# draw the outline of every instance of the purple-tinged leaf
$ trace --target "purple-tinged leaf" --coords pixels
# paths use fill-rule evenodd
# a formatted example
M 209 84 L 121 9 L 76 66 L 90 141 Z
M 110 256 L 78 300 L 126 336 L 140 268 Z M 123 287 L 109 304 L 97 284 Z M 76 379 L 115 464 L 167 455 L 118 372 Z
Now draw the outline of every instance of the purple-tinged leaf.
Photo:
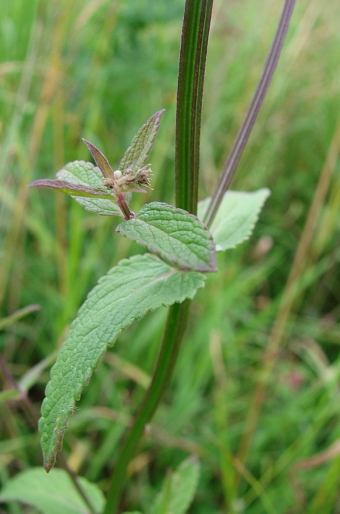
M 56 180 L 48 179 L 39 179 L 30 184 L 29 187 L 45 187 L 58 190 L 59 191 L 73 196 L 77 196 L 93 198 L 99 198 L 112 199 L 113 195 L 104 187 L 100 188 L 94 188 L 83 185 L 78 184 L 73 184 L 69 182 L 62 180 L 54 179 Z
M 161 118 L 165 110 L 164 109 L 157 112 L 152 116 L 149 119 L 139 130 L 137 134 L 134 138 L 130 146 L 126 151 L 119 165 L 119 170 L 124 174 L 126 170 L 130 170 L 132 176 L 134 176 L 137 172 L 144 164 L 153 146 L 159 127 Z
M 103 177 L 99 168 L 88 162 L 80 161 L 75 161 L 65 165 L 63 169 L 57 172 L 57 177 L 59 180 L 63 180 L 75 185 L 83 185 L 97 190 L 103 188 Z M 87 210 L 102 215 L 117 216 L 123 216 L 121 211 L 116 203 L 114 192 L 110 189 L 105 188 L 110 199 L 95 197 L 91 198 L 72 195 L 73 198 Z
M 101 151 L 91 143 L 85 139 L 83 138 L 84 143 L 86 144 L 92 155 L 97 165 L 98 166 L 102 173 L 104 178 L 108 178 L 113 179 L 114 175 L 113 176 L 113 171 L 108 161 Z

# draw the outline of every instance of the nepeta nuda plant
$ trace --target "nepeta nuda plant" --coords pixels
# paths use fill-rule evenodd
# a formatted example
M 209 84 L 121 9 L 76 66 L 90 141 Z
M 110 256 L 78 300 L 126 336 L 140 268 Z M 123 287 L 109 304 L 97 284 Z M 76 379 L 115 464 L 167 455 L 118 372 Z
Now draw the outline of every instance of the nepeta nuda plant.
M 199 177 L 199 153 L 201 110 L 205 64 L 212 6 L 212 0 L 187 0 L 183 27 L 177 103 L 176 144 L 176 207 L 164 203 L 154 202 L 147 204 L 136 214 L 129 209 L 131 194 L 143 192 L 145 187 L 151 187 L 151 167 L 146 162 L 154 142 L 164 110 L 157 111 L 139 130 L 115 172 L 106 158 L 93 144 L 84 140 L 98 166 L 82 161 L 71 162 L 58 172 L 56 180 L 39 180 L 30 185 L 53 188 L 70 195 L 86 209 L 100 215 L 119 216 L 125 220 L 116 227 L 117 232 L 147 248 L 148 253 L 122 260 L 102 278 L 88 296 L 72 325 L 51 372 L 51 379 L 47 387 L 39 427 L 41 434 L 45 468 L 48 472 L 54 465 L 57 453 L 61 446 L 68 419 L 104 352 L 113 345 L 121 331 L 150 311 L 162 305 L 170 307 L 162 343 L 150 386 L 135 419 L 122 444 L 104 514 L 115 512 L 125 479 L 127 465 L 144 430 L 154 413 L 170 380 L 185 329 L 189 304 L 198 289 L 204 286 L 207 273 L 216 272 L 216 252 L 233 248 L 249 236 L 269 191 L 265 188 L 254 193 L 226 192 L 229 186 L 261 105 L 278 60 L 295 0 L 286 0 L 274 41 L 255 95 L 212 197 L 197 204 Z

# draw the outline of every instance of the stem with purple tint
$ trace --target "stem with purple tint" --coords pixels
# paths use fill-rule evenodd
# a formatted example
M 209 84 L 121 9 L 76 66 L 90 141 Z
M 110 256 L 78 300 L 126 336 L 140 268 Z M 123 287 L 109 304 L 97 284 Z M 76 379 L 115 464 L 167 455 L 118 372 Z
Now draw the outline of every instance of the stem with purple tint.
M 263 70 L 261 77 L 254 95 L 243 122 L 224 166 L 218 182 L 212 196 L 203 220 L 209 227 L 213 221 L 224 195 L 228 189 L 233 178 L 244 149 L 256 120 L 277 65 L 286 36 L 289 24 L 296 0 L 285 0 L 285 2 L 278 25 L 274 39 Z

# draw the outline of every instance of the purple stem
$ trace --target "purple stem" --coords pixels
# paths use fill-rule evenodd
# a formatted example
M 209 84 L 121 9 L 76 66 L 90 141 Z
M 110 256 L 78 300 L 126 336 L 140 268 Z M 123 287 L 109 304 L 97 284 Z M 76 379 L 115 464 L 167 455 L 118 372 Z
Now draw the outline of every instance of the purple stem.
M 212 196 L 203 220 L 209 228 L 215 216 L 225 193 L 229 187 L 236 170 L 244 149 L 256 120 L 278 62 L 287 32 L 290 20 L 295 4 L 295 0 L 285 0 L 285 2 L 274 39 L 263 70 L 261 77 L 254 95 L 243 122 L 224 166 L 216 187 Z

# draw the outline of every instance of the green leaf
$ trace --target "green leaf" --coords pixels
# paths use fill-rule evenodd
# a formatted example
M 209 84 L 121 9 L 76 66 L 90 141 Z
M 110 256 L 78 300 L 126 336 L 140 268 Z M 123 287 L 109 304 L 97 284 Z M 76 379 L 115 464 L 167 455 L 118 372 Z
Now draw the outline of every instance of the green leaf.
M 114 344 L 120 332 L 135 320 L 143 317 L 148 311 L 153 310 L 162 305 L 168 306 L 194 296 L 196 290 L 204 285 L 205 276 L 196 272 L 183 273 L 172 268 L 153 255 L 147 254 L 143 256 L 139 255 L 122 261 L 105 276 L 101 278 L 79 311 L 78 316 L 72 324 L 66 339 L 60 351 L 56 362 L 51 371 L 51 379 L 46 389 L 46 397 L 42 406 L 42 416 L 39 422 L 39 429 L 41 433 L 41 443 L 44 456 L 44 464 L 47 471 L 54 465 L 56 454 L 61 446 L 69 415 L 74 411 L 75 402 L 80 398 L 83 387 L 87 384 L 103 353 Z
M 152 116 L 149 119 L 139 130 L 137 134 L 134 138 L 130 146 L 126 151 L 119 165 L 119 170 L 123 173 L 130 169 L 133 177 L 139 169 L 143 166 L 151 150 L 160 125 L 160 120 L 164 112 L 164 109 L 157 112 Z
M 91 163 L 82 161 L 76 161 L 66 164 L 65 167 L 57 173 L 57 178 L 72 184 L 83 185 L 93 188 L 103 189 L 103 177 L 99 169 Z M 113 200 L 101 198 L 85 198 L 77 196 L 71 196 L 87 210 L 99 214 L 104 215 L 115 216 L 113 215 L 123 216 L 118 206 L 115 202 L 114 192 L 109 189 L 105 188 L 108 196 Z
M 197 488 L 199 476 L 199 464 L 197 459 L 193 457 L 190 457 L 183 461 L 177 469 L 176 472 L 166 478 L 161 492 L 157 497 L 150 514 L 184 514 L 189 507 L 194 497 Z
M 217 251 L 226 250 L 234 247 L 249 238 L 258 219 L 259 214 L 266 200 L 270 193 L 269 189 L 264 188 L 252 193 L 228 191 L 225 195 L 210 229 L 215 242 Z M 198 203 L 198 217 L 202 219 L 209 203 L 210 197 Z
M 211 272 L 216 271 L 216 257 L 215 246 L 211 235 L 203 223 L 199 221 L 197 217 L 165 203 L 154 202 L 143 206 L 135 218 L 122 222 L 116 229 L 121 234 L 149 249 L 153 253 L 159 256 L 172 265 L 184 270 L 193 270 L 203 272 Z
M 87 507 L 83 499 L 79 494 L 68 475 L 64 470 L 58 469 L 53 470 L 48 476 L 42 468 L 32 468 L 20 473 L 7 482 L 0 493 L 0 502 L 16 501 L 33 506 L 44 514 L 85 514 L 89 512 Z M 84 478 L 79 478 L 79 482 L 94 508 L 98 514 L 103 510 L 105 501 L 103 493 L 99 490 L 97 486 L 89 482 Z

